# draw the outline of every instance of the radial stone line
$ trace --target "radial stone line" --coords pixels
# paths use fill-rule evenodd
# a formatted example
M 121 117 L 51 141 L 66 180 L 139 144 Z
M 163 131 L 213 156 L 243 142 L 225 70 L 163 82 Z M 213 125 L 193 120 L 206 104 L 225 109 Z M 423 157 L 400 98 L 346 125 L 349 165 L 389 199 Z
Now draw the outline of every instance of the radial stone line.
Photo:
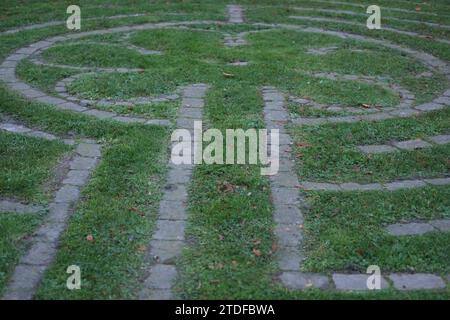
M 169 159 L 169 172 L 162 199 L 160 203 L 158 219 L 156 223 L 156 229 L 151 240 L 147 259 L 149 266 L 146 272 L 146 278 L 142 289 L 139 295 L 139 299 L 174 299 L 174 294 L 172 288 L 178 273 L 175 263 L 185 244 L 185 229 L 187 217 L 186 208 L 188 197 L 187 189 L 190 182 L 193 168 L 193 164 L 183 164 L 179 165 L 173 164 Z M 177 127 L 180 129 L 188 129 L 193 137 L 194 121 L 201 121 L 203 112 L 204 99 L 208 86 L 204 84 L 195 84 L 190 86 L 185 87 L 182 94 L 182 104 L 177 121 Z
M 75 155 L 70 161 L 69 166 L 69 170 L 62 181 L 61 186 L 55 195 L 53 201 L 49 206 L 49 212 L 45 218 L 44 222 L 34 233 L 30 240 L 31 246 L 21 258 L 13 273 L 5 290 L 3 300 L 29 300 L 33 298 L 38 287 L 45 272 L 53 260 L 56 254 L 60 236 L 64 231 L 73 208 L 79 199 L 81 190 L 87 183 L 101 156 L 101 146 L 91 140 L 84 140 L 76 146 Z M 22 132 L 15 131 L 16 133 L 27 134 L 37 131 L 20 126 Z M 45 138 L 54 137 L 52 134 L 46 134 Z M 68 139 L 66 143 L 71 143 Z

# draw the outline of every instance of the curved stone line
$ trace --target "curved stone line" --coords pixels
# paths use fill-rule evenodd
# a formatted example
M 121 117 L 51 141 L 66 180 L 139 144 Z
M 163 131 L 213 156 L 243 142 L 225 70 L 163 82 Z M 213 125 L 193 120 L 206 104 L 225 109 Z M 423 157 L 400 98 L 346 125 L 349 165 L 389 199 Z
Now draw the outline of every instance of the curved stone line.
M 342 14 L 346 14 L 350 15 L 363 17 L 367 18 L 369 16 L 365 13 L 359 13 L 352 11 L 347 10 L 327 9 L 318 8 L 304 7 L 294 7 L 293 9 L 301 11 L 309 11 L 327 13 Z M 390 16 L 383 15 L 383 18 L 394 21 L 411 23 L 416 24 L 423 24 L 432 27 L 450 30 L 450 25 L 446 25 L 435 23 L 428 22 L 417 20 L 398 18 Z
M 406 9 L 381 6 L 382 10 L 384 9 L 390 11 L 402 12 L 411 14 L 426 15 L 438 16 L 438 14 L 431 12 L 414 11 Z M 332 4 L 338 4 L 356 7 L 363 8 L 365 8 L 364 9 L 368 7 L 368 5 L 362 4 L 358 4 L 349 2 L 337 1 L 336 1 L 315 0 L 313 1 L 319 3 Z M 444 15 L 442 16 L 450 16 L 448 15 L 442 14 Z
M 53 21 L 39 24 L 35 24 L 26 26 L 19 27 L 14 29 L 10 29 L 5 31 L 0 32 L 0 35 L 18 33 L 18 32 L 31 30 L 43 28 L 60 25 L 65 25 L 67 21 L 63 20 L 65 21 Z M 87 21 L 94 20 L 100 20 L 104 19 L 111 20 L 124 18 L 139 17 L 144 16 L 149 14 L 131 14 L 127 15 L 125 14 L 123 15 L 118 15 L 112 16 L 102 17 L 82 18 Z
M 45 272 L 55 257 L 60 236 L 65 230 L 73 208 L 79 200 L 81 189 L 88 183 L 90 176 L 96 167 L 101 157 L 101 146 L 93 141 L 85 139 L 76 144 L 75 154 L 69 162 L 69 170 L 63 180 L 60 188 L 56 192 L 53 200 L 49 206 L 49 212 L 46 216 L 43 222 L 33 234 L 30 240 L 31 246 L 20 259 L 9 281 L 2 299 L 7 300 L 28 300 L 33 298 L 38 287 Z M 55 136 L 49 133 L 45 133 L 12 123 L 3 124 L 7 131 L 54 140 Z M 64 140 L 60 139 L 66 143 L 75 144 L 74 140 Z
M 294 96 L 289 97 L 291 102 L 303 104 L 307 104 L 315 109 L 321 110 L 325 110 L 334 112 L 339 111 L 344 111 L 357 114 L 360 113 L 368 113 L 385 112 L 403 109 L 407 109 L 412 107 L 415 101 L 415 95 L 408 90 L 396 84 L 389 84 L 385 82 L 386 78 L 369 76 L 353 75 L 339 74 L 332 72 L 318 72 L 314 73 L 305 73 L 308 75 L 319 78 L 324 78 L 335 81 L 337 80 L 342 81 L 357 81 L 380 86 L 388 90 L 393 91 L 399 95 L 400 99 L 400 103 L 396 106 L 388 108 L 376 109 L 372 109 L 344 108 L 335 104 L 329 105 L 317 103 L 310 99 L 294 97 Z
M 389 144 L 375 145 L 361 145 L 356 147 L 363 153 L 366 154 L 379 154 L 396 152 L 405 150 L 409 151 L 414 150 L 429 148 L 433 147 L 433 145 L 442 145 L 450 143 L 450 135 L 438 135 L 424 138 L 426 141 L 419 139 L 410 140 L 402 141 L 394 141 Z
M 0 122 L 0 130 L 2 130 L 13 133 L 21 134 L 27 136 L 33 137 L 40 138 L 53 141 L 54 140 L 61 140 L 57 137 L 55 135 L 38 130 L 34 129 L 31 129 L 22 125 L 11 122 Z M 62 139 L 62 141 L 63 142 L 68 145 L 73 145 L 74 141 L 71 139 Z
M 450 177 L 444 176 L 443 177 L 433 178 L 424 178 L 409 180 L 397 180 L 385 183 L 379 183 L 361 184 L 352 182 L 342 183 L 317 182 L 305 181 L 301 181 L 298 187 L 303 190 L 308 191 L 394 191 L 404 189 L 408 189 L 419 188 L 429 186 L 433 186 L 450 185 Z
M 243 23 L 244 21 L 244 12 L 243 8 L 239 5 L 227 5 L 226 8 L 229 19 L 228 20 L 229 23 Z
M 425 222 L 421 222 L 401 223 L 391 224 L 385 227 L 385 231 L 389 233 L 390 235 L 395 236 L 420 235 L 425 234 L 431 232 L 446 232 L 450 231 L 450 219 L 438 219 Z
M 185 245 L 185 229 L 187 217 L 186 209 L 188 198 L 187 190 L 191 179 L 193 167 L 193 157 L 190 164 L 175 165 L 169 158 L 169 172 L 162 199 L 160 203 L 158 218 L 156 222 L 156 229 L 150 242 L 150 248 L 147 259 L 147 265 L 144 284 L 139 294 L 140 299 L 149 300 L 174 299 L 174 294 L 172 288 L 178 273 L 176 265 L 176 261 Z M 209 86 L 205 84 L 195 84 L 184 88 L 182 96 L 182 106 L 177 121 L 177 128 L 188 129 L 191 135 L 193 137 L 194 121 L 201 121 L 203 113 L 204 97 Z
M 177 27 L 185 25 L 206 24 L 211 24 L 211 21 L 200 21 L 174 22 L 153 23 L 133 26 L 118 27 L 107 29 L 75 33 L 63 36 L 57 36 L 42 40 L 20 49 L 6 58 L 0 66 L 0 80 L 4 80 L 9 88 L 20 93 L 29 99 L 52 105 L 60 110 L 66 110 L 78 112 L 96 117 L 100 119 L 110 119 L 125 123 L 141 123 L 149 125 L 159 125 L 166 126 L 170 125 L 170 121 L 162 119 L 147 119 L 139 117 L 123 116 L 113 112 L 90 109 L 75 103 L 59 98 L 50 96 L 39 90 L 30 86 L 16 77 L 15 70 L 20 61 L 50 47 L 56 43 L 73 39 L 77 39 L 88 36 L 114 33 L 119 32 L 126 32 L 142 30 Z M 131 69 L 121 68 L 102 68 L 101 71 L 112 72 L 129 72 Z M 91 68 L 85 69 L 82 67 L 76 67 L 77 70 L 83 71 L 92 70 Z M 142 71 L 140 69 L 135 71 Z
M 366 27 L 366 25 L 362 23 L 355 22 L 338 19 L 318 17 L 302 16 L 289 16 L 289 18 L 293 19 L 311 21 L 324 22 L 328 22 L 339 23 L 349 25 L 362 27 Z M 420 33 L 410 31 L 400 30 L 390 27 L 385 27 L 383 26 L 381 30 L 383 30 L 395 33 L 416 37 L 428 39 L 426 35 L 418 34 Z M 450 44 L 450 40 L 437 38 L 433 38 L 429 41 L 434 41 L 446 44 Z
M 24 214 L 35 214 L 41 212 L 45 210 L 45 208 L 41 206 L 32 204 L 25 204 L 21 202 L 11 199 L 0 199 L 0 213 L 13 213 L 21 215 Z
M 279 279 L 286 288 L 293 290 L 302 290 L 313 288 L 328 290 L 334 288 L 339 291 L 369 291 L 367 284 L 370 275 L 361 273 L 346 274 L 335 272 L 328 274 L 301 272 L 302 263 L 304 258 L 300 248 L 303 238 L 302 230 L 303 224 L 303 215 L 300 208 L 308 208 L 303 195 L 298 188 L 299 184 L 293 162 L 289 155 L 292 142 L 283 125 L 290 119 L 285 107 L 285 98 L 283 93 L 272 87 L 263 87 L 264 117 L 267 129 L 280 129 L 280 169 L 278 173 L 269 177 L 274 209 L 273 213 L 276 224 L 274 234 L 277 241 L 278 248 L 276 257 L 280 271 Z M 381 289 L 386 289 L 391 286 L 386 278 L 390 279 L 393 283 L 393 287 L 399 290 L 434 289 L 442 289 L 446 287 L 445 281 L 442 277 L 432 274 L 418 273 L 414 274 L 394 273 L 381 276 Z M 450 184 L 450 178 L 444 181 L 439 181 Z M 434 183 L 439 182 L 434 178 Z
M 102 106 L 131 106 L 139 104 L 159 103 L 163 102 L 172 101 L 179 99 L 179 94 L 180 88 L 176 90 L 173 94 L 168 95 L 164 94 L 154 97 L 138 97 L 130 98 L 125 100 L 103 99 L 94 100 L 90 99 L 83 99 L 70 95 L 67 90 L 67 85 L 75 80 L 80 77 L 86 75 L 86 73 L 71 76 L 60 81 L 56 83 L 55 90 L 59 96 L 69 101 L 77 103 L 84 107 L 99 105 Z

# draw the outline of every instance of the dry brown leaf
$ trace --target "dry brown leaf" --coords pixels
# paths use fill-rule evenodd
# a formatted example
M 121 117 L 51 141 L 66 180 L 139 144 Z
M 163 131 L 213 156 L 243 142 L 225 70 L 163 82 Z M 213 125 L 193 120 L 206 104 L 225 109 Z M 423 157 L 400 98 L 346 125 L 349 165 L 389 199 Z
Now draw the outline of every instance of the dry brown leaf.
M 260 257 L 262 254 L 260 250 L 255 248 L 254 247 L 252 251 L 255 256 Z
M 94 239 L 93 235 L 89 234 L 91 235 L 87 235 L 86 238 L 87 241 L 92 242 Z

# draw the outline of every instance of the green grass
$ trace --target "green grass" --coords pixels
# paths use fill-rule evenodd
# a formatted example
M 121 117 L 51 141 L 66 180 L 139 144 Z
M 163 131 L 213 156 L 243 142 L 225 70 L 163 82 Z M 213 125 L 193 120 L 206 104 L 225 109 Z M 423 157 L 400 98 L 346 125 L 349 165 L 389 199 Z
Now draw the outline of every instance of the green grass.
M 18 197 L 30 201 L 45 201 L 48 196 L 49 190 L 45 190 L 44 185 L 52 176 L 52 170 L 64 153 L 71 149 L 61 142 L 49 141 L 43 139 L 28 137 L 0 131 L 0 152 L 2 155 L 0 158 L 0 166 L 2 169 L 0 172 L 0 194 L 5 196 Z
M 314 272 L 341 271 L 351 271 L 364 272 L 368 265 L 379 265 L 383 272 L 426 272 L 446 274 L 450 271 L 448 262 L 450 261 L 450 239 L 448 233 L 431 233 L 420 236 L 414 236 L 396 237 L 388 235 L 383 229 L 383 225 L 405 221 L 429 220 L 450 217 L 450 204 L 449 199 L 450 191 L 448 187 L 429 187 L 413 190 L 406 190 L 389 193 L 384 192 L 340 193 L 310 193 L 309 200 L 312 209 L 307 212 L 305 226 L 307 260 L 304 266 L 305 270 Z
M 26 237 L 30 235 L 42 219 L 42 216 L 38 214 L 20 215 L 12 213 L 2 213 L 0 215 L 0 293 L 1 295 L 7 283 L 9 276 L 20 257 L 26 247 Z
M 294 139 L 294 155 L 298 164 L 298 175 L 301 180 L 348 182 L 352 181 L 363 182 L 385 181 L 421 177 L 429 177 L 447 175 L 449 171 L 448 155 L 450 150 L 448 145 L 435 146 L 434 148 L 412 151 L 406 151 L 384 154 L 365 155 L 355 148 L 359 145 L 376 144 L 383 144 L 392 140 L 400 141 L 442 134 L 446 134 L 449 129 L 448 117 L 450 113 L 446 110 L 432 113 L 415 118 L 389 120 L 378 122 L 362 122 L 350 124 L 336 124 L 313 127 L 291 128 Z

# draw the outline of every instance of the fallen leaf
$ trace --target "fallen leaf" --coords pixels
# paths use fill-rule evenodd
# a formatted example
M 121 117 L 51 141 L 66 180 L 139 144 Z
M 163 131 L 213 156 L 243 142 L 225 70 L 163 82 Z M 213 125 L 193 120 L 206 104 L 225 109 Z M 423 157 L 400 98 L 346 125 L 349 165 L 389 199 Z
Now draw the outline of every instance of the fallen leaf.
M 420 6 L 416 6 L 415 10 L 417 11 L 421 11 L 421 7 Z
M 233 266 L 237 266 L 237 264 L 238 264 L 236 260 L 232 260 L 232 264 Z
M 89 234 L 91 235 L 87 235 L 86 239 L 87 241 L 92 242 L 94 239 L 93 235 Z
M 234 77 L 234 75 L 229 73 L 223 72 L 223 75 L 228 78 L 233 77 Z
M 224 236 L 223 235 L 219 235 L 218 238 L 221 242 L 222 241 L 224 240 Z
M 261 251 L 255 248 L 254 247 L 252 251 L 254 255 L 258 257 L 262 255 Z
M 275 243 L 273 243 L 271 247 L 271 251 L 274 252 L 276 252 L 278 249 L 278 245 Z
M 362 107 L 365 108 L 369 108 L 372 107 L 368 104 L 362 104 Z

